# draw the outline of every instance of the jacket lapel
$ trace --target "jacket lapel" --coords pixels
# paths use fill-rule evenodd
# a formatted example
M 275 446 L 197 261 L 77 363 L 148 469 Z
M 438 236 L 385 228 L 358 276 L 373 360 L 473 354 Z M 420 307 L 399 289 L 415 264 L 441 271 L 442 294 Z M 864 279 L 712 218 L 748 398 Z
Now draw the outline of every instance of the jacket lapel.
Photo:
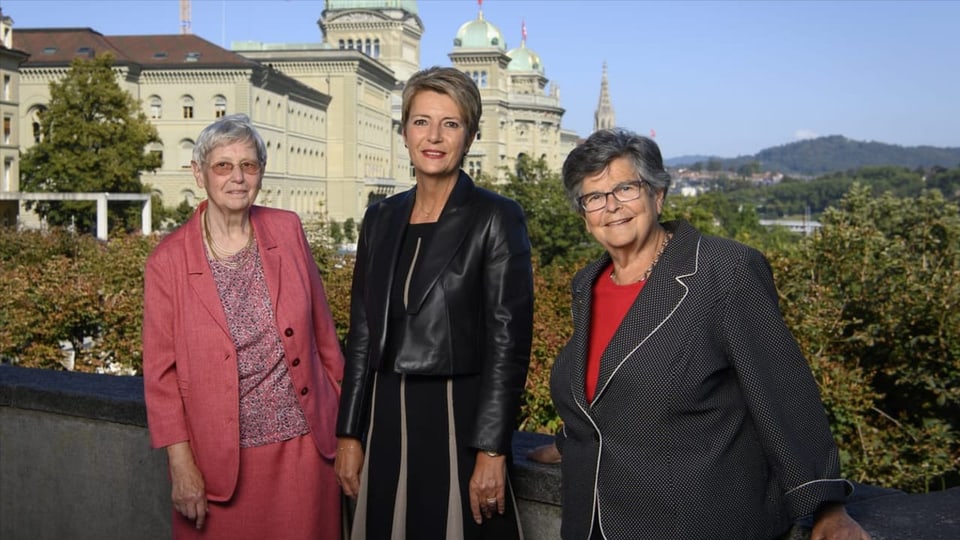
M 420 310 L 430 290 L 435 286 L 443 271 L 457 252 L 472 226 L 475 209 L 469 204 L 470 196 L 474 188 L 473 183 L 462 170 L 438 221 L 436 229 L 424 252 L 418 256 L 418 267 L 410 284 L 407 312 L 413 314 Z
M 664 227 L 675 234 L 668 249 L 664 252 L 654 271 L 622 321 L 601 357 L 600 370 L 594 404 L 601 398 L 605 390 L 625 362 L 649 362 L 651 367 L 650 373 L 659 372 L 654 367 L 670 360 L 666 358 L 653 358 L 646 354 L 644 346 L 649 339 L 665 325 L 690 292 L 682 279 L 696 272 L 696 251 L 699 235 L 694 228 L 667 222 Z
M 201 216 L 207 205 L 207 201 L 203 201 L 198 207 L 191 219 L 184 225 L 184 256 L 187 268 L 187 281 L 197 300 L 208 312 L 212 318 L 228 336 L 229 331 L 217 288 L 212 275 L 204 246 Z
M 581 271 L 574 280 L 573 291 L 572 317 L 574 322 L 574 333 L 568 346 L 572 348 L 568 353 L 573 360 L 571 383 L 571 391 L 575 401 L 582 409 L 587 410 L 590 405 L 586 398 L 586 392 L 585 381 L 590 327 L 592 323 L 591 316 L 591 306 L 593 301 L 592 288 L 599 274 L 610 262 L 610 256 L 605 253 L 600 259 L 590 264 Z
M 260 207 L 254 206 L 251 210 L 250 217 L 256 238 L 258 251 L 260 256 L 266 283 L 268 287 L 272 284 L 277 284 L 269 291 L 271 298 L 271 304 L 275 314 L 278 309 L 280 288 L 283 286 L 281 278 L 282 268 L 282 259 L 277 240 L 271 232 L 271 228 L 265 221 L 265 217 L 260 211 Z

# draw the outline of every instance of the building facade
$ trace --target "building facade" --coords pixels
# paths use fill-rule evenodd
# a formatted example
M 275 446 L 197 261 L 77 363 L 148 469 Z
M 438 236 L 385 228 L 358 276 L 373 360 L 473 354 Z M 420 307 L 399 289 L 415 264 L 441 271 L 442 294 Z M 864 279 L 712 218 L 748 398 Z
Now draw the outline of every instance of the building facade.
M 5 88 L 0 113 L 11 118 L 12 143 L 0 146 L 6 180 L 2 188 L 16 191 L 18 153 L 38 142 L 40 117 L 49 101 L 49 83 L 64 77 L 73 58 L 112 53 L 118 83 L 141 102 L 144 112 L 157 129 L 162 142 L 144 150 L 162 153 L 163 165 L 141 179 L 161 196 L 165 206 L 176 206 L 184 201 L 195 205 L 202 197 L 189 169 L 193 143 L 202 128 L 224 114 L 249 114 L 268 145 L 268 160 L 260 203 L 293 210 L 305 217 L 325 215 L 334 220 L 360 219 L 370 203 L 413 186 L 415 181 L 402 137 L 401 94 L 406 79 L 420 68 L 420 43 L 425 29 L 415 0 L 327 0 L 317 23 L 321 40 L 314 43 L 286 43 L 236 42 L 227 50 L 191 34 L 148 36 L 105 36 L 89 28 L 30 29 L 6 31 L 12 38 L 0 52 Z M 484 110 L 478 135 L 462 165 L 473 177 L 503 181 L 522 159 L 544 159 L 550 168 L 558 172 L 566 155 L 579 141 L 577 134 L 563 128 L 559 88 L 548 80 L 541 57 L 527 46 L 526 28 L 522 24 L 520 46 L 509 50 L 501 31 L 478 11 L 475 19 L 466 21 L 452 36 L 451 65 L 469 74 L 479 86 Z

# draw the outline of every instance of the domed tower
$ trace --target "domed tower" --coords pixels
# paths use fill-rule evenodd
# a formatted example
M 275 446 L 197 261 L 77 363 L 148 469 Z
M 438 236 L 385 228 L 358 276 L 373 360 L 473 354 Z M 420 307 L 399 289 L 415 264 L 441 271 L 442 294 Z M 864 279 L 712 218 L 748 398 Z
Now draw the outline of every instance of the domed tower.
M 527 46 L 527 29 L 525 21 L 521 21 L 521 44 L 507 53 L 511 60 L 507 67 L 509 79 L 509 104 L 513 128 L 509 133 L 509 137 L 511 157 L 519 162 L 523 155 L 533 160 L 544 159 L 552 170 L 560 170 L 563 156 L 560 150 L 560 139 L 561 121 L 564 111 L 560 105 L 559 94 L 554 83 L 550 84 L 550 94 L 546 91 L 548 80 L 545 74 L 545 68 L 539 55 Z
M 325 41 L 331 48 L 358 50 L 388 66 L 394 73 L 398 81 L 405 81 L 420 68 L 420 43 L 424 30 L 423 21 L 419 18 L 416 0 L 326 0 L 325 7 L 318 22 Z
M 502 74 L 510 60 L 506 53 L 506 44 L 500 29 L 484 19 L 482 8 L 478 8 L 477 18 L 461 25 L 453 41 L 453 51 L 448 55 L 453 65 L 472 76 L 482 92 L 487 88 L 506 89 L 506 82 L 503 78 Z M 477 3 L 482 6 L 481 0 Z
M 499 179 L 503 179 L 503 173 L 500 169 L 508 156 L 504 132 L 504 127 L 508 120 L 503 102 L 508 98 L 509 84 L 506 68 L 511 59 L 506 53 L 506 44 L 502 33 L 499 28 L 484 18 L 482 10 L 482 0 L 478 0 L 478 17 L 461 25 L 453 39 L 453 49 L 448 55 L 453 66 L 469 75 L 478 86 L 483 104 L 483 111 L 477 136 L 463 164 L 464 169 L 476 179 L 482 174 Z

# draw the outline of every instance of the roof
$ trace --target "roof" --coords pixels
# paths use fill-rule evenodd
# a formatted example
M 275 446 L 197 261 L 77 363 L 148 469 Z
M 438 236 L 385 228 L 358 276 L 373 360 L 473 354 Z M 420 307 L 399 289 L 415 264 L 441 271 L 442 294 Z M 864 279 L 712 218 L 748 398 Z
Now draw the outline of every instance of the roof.
M 20 49 L 30 54 L 30 58 L 21 67 L 36 67 L 48 65 L 68 65 L 75 57 L 92 58 L 97 55 L 111 52 L 117 65 L 134 64 L 152 68 L 167 66 L 180 67 L 203 65 L 225 67 L 232 66 L 248 68 L 258 64 L 253 61 L 192 34 L 129 36 L 105 36 L 90 28 L 40 28 L 36 29 L 19 29 L 14 31 L 14 43 Z
M 508 71 L 535 71 L 544 74 L 544 69 L 539 55 L 532 50 L 526 47 L 525 41 L 521 41 L 521 46 L 508 52 L 507 55 L 511 57 L 511 60 L 507 67 Z

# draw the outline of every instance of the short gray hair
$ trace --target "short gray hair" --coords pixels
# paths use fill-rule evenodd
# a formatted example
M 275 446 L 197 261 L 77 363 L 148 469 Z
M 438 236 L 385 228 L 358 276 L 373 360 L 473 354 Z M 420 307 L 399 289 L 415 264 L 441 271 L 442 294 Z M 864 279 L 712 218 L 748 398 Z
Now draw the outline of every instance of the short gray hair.
M 205 163 L 207 155 L 215 148 L 236 143 L 253 143 L 256 149 L 257 157 L 262 169 L 266 167 L 267 155 L 265 143 L 253 125 L 249 117 L 244 114 L 232 114 L 220 118 L 203 129 L 198 137 L 193 149 L 192 159 L 199 164 Z
M 562 177 L 567 196 L 574 209 L 579 213 L 584 213 L 577 200 L 580 196 L 584 179 L 606 169 L 613 160 L 624 157 L 630 160 L 639 179 L 646 181 L 655 192 L 663 192 L 665 198 L 671 183 L 671 177 L 664 167 L 661 153 L 657 144 L 651 139 L 622 128 L 614 128 L 596 131 L 569 153 L 562 166 Z

